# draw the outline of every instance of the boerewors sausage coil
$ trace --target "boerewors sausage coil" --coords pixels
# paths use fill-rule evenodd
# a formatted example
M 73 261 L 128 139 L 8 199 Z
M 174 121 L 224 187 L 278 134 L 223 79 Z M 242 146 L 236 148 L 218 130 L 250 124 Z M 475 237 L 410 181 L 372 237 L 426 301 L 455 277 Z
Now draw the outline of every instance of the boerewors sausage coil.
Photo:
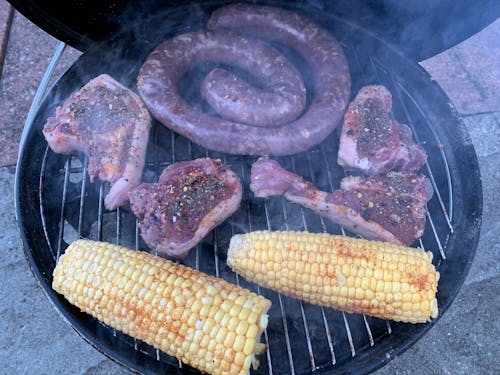
M 138 78 L 139 93 L 154 116 L 167 127 L 210 149 L 235 154 L 260 155 L 287 155 L 306 150 L 320 142 L 334 130 L 341 120 L 350 96 L 350 78 L 348 66 L 341 47 L 333 36 L 310 20 L 293 12 L 272 7 L 234 4 L 216 10 L 211 16 L 207 25 L 208 31 L 198 31 L 179 35 L 159 45 L 151 54 L 143 65 Z M 202 85 L 203 96 L 223 117 L 211 116 L 192 106 L 183 99 L 177 87 L 177 82 L 190 68 L 203 61 L 210 61 L 244 69 L 254 76 L 262 87 L 252 87 L 228 71 L 216 69 L 209 73 Z M 303 109 L 305 97 L 303 80 L 296 71 L 276 49 L 255 38 L 281 44 L 299 54 L 308 66 L 312 78 L 310 100 Z

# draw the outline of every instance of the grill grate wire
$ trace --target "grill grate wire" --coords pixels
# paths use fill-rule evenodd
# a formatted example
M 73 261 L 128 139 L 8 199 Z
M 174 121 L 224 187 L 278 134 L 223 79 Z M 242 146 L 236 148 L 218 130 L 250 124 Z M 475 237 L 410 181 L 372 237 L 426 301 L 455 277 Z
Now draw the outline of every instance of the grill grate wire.
M 391 72 L 386 71 L 382 65 L 374 58 L 370 57 L 370 64 L 375 75 L 380 82 L 382 72 L 389 76 L 389 81 L 393 89 L 389 91 L 397 93 L 396 99 L 403 109 L 407 121 L 413 134 L 414 139 L 420 143 L 420 139 L 416 130 L 405 101 L 402 96 L 404 94 L 407 98 L 411 100 L 420 113 L 424 118 L 427 123 L 428 127 L 432 132 L 439 146 L 441 143 L 437 134 L 433 131 L 433 127 L 424 112 L 411 96 L 401 83 L 394 76 Z M 443 215 L 449 229 L 450 233 L 453 233 L 453 227 L 450 220 L 451 215 L 449 215 L 442 198 L 440 191 L 437 186 L 430 164 L 427 160 L 425 164 L 427 172 L 427 175 L 432 185 Z M 428 210 L 426 217 L 433 233 L 442 259 L 446 259 L 445 253 L 432 218 Z M 451 176 L 449 172 L 445 154 L 440 150 L 442 161 L 446 169 L 447 181 L 450 200 L 449 205 L 451 213 L 452 207 L 452 191 Z M 424 249 L 423 244 L 420 248 Z
M 358 336 L 354 337 L 349 320 L 356 318 L 356 314 L 337 313 L 332 310 L 308 305 L 298 300 L 300 316 L 291 311 L 298 301 L 264 290 L 254 285 L 255 292 L 273 298 L 273 316 L 280 315 L 271 322 L 276 326 L 270 334 L 271 325 L 264 332 L 264 338 L 267 348 L 265 361 L 267 366 L 260 365 L 259 372 L 276 373 L 302 373 L 335 366 L 339 361 L 339 351 L 341 360 L 346 360 L 346 344 L 351 357 L 356 357 L 356 346 L 359 350 L 376 345 L 377 340 L 392 333 L 391 323 L 386 321 L 373 330 L 370 324 L 374 319 L 361 315 L 361 324 L 356 320 L 355 325 Z M 293 206 L 281 198 L 272 198 L 263 202 L 253 199 L 248 187 L 249 181 L 249 161 L 242 158 L 229 157 L 215 153 L 240 174 L 244 188 L 241 212 L 246 220 L 243 230 L 267 229 L 320 230 L 347 235 L 343 228 L 333 226 L 320 217 L 320 226 L 314 224 L 318 218 L 309 223 L 310 217 L 304 208 Z M 85 233 L 84 224 L 87 214 L 86 207 L 96 203 L 89 201 L 89 189 L 93 184 L 89 183 L 87 173 L 88 157 L 81 161 L 75 157 L 66 157 L 62 170 L 63 184 L 60 200 L 59 233 L 55 247 L 51 243 L 45 219 L 46 210 L 42 194 L 47 166 L 46 159 L 51 152 L 48 148 L 41 166 L 40 191 L 41 210 L 45 235 L 54 259 L 58 259 L 64 248 L 65 226 L 69 225 L 66 210 L 70 180 L 73 174 L 81 175 L 77 232 L 78 237 Z M 140 237 L 137 220 L 133 219 L 132 240 L 129 244 L 123 235 L 123 226 L 131 222 L 124 217 L 134 217 L 127 209 L 117 209 L 114 213 L 106 212 L 103 204 L 107 185 L 98 182 L 96 229 L 89 234 L 98 240 L 106 240 L 140 249 L 147 249 Z M 293 172 L 298 173 L 297 163 L 307 165 L 308 175 L 301 174 L 315 185 L 333 191 L 340 176 L 338 170 L 332 170 L 336 148 L 326 141 L 304 154 L 289 157 L 287 163 Z M 440 238 L 453 233 L 452 218 L 452 206 L 453 200 L 451 180 L 445 153 L 441 150 L 441 161 L 444 167 L 447 187 L 446 195 L 441 192 L 429 161 L 425 168 L 435 192 L 432 200 L 436 200 L 448 228 L 447 233 L 438 233 L 433 218 L 439 214 L 437 210 L 429 211 L 427 219 L 442 261 L 446 259 L 445 250 Z M 182 159 L 176 156 L 186 141 L 156 124 L 152 133 L 153 145 L 153 157 L 146 161 L 145 173 L 153 171 L 155 182 L 165 167 Z M 402 83 L 391 72 L 387 72 L 376 59 L 370 59 L 371 74 L 375 81 L 387 86 L 393 94 L 394 106 L 402 109 L 406 120 L 413 132 L 415 139 L 419 142 L 419 135 L 416 130 L 415 121 L 408 108 L 409 104 L 416 108 L 432 131 L 432 125 Z M 216 228 L 207 238 L 194 249 L 194 260 L 191 266 L 227 279 L 232 276 L 240 286 L 240 278 L 230 272 L 225 264 L 220 265 L 219 261 L 224 258 L 224 252 L 217 239 L 225 235 L 222 228 Z M 155 360 L 169 360 L 163 354 L 134 338 L 132 345 L 134 349 L 148 354 Z M 285 369 L 283 364 L 273 359 L 275 354 L 284 351 L 275 343 L 276 337 L 271 340 L 271 335 L 282 335 L 284 342 L 289 369 Z M 187 140 L 187 160 L 203 156 L 212 156 L 208 150 L 202 150 Z M 316 181 L 311 158 L 319 159 L 323 169 L 323 181 Z M 170 156 L 165 158 L 161 151 L 162 135 L 169 134 Z M 358 64 L 358 69 L 363 69 L 355 48 L 351 47 L 352 60 Z M 253 211 L 262 209 L 266 222 L 256 221 Z M 235 234 L 235 229 L 240 229 L 232 216 L 229 220 L 230 235 Z M 296 346 L 307 347 L 308 366 L 304 365 L 304 353 L 300 353 Z M 210 267 L 204 267 L 210 247 L 213 254 Z M 360 340 L 359 325 L 363 325 L 367 340 Z M 289 212 L 300 212 L 300 224 Z M 297 332 L 301 332 L 303 343 L 296 342 Z M 434 143 L 441 144 L 439 138 L 433 131 Z M 114 222 L 108 225 L 109 214 L 114 215 Z M 316 321 L 311 319 L 308 314 L 321 317 Z M 322 340 L 328 345 L 321 346 L 314 343 Z M 419 239 L 419 247 L 424 248 L 424 239 Z M 345 336 L 338 330 L 342 325 L 345 331 Z M 444 196 L 449 196 L 446 208 Z M 113 335 L 125 336 L 113 330 Z M 182 364 L 179 360 L 177 364 L 182 369 Z M 294 327 L 292 335 L 289 327 Z

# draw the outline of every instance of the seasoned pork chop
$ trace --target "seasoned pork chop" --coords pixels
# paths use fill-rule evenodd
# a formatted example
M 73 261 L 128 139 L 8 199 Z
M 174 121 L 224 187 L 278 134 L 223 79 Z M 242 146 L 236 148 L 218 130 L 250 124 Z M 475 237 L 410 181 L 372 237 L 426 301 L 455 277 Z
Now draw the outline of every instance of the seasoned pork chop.
M 150 248 L 164 254 L 178 258 L 182 258 L 210 231 L 237 210 L 241 201 L 242 193 L 242 187 L 239 178 L 230 168 L 219 161 L 208 158 L 204 158 L 186 162 L 181 162 L 170 165 L 164 171 L 160 177 L 158 183 L 144 183 L 140 185 L 130 193 L 131 208 L 139 220 L 139 227 L 143 238 Z
M 87 169 L 92 183 L 97 179 L 111 183 L 111 188 L 105 199 L 105 205 L 107 209 L 112 210 L 126 203 L 128 199 L 128 192 L 140 183 L 145 157 L 151 121 L 148 111 L 138 96 L 108 75 L 104 74 L 93 79 L 63 102 L 61 106 L 57 107 L 55 116 L 48 119 L 42 131 L 51 149 L 56 153 L 71 154 L 82 152 L 88 155 L 89 160 Z
M 394 119 L 391 113 L 392 103 L 392 97 L 389 91 L 383 86 L 372 85 L 363 87 L 349 106 L 344 116 L 344 123 L 341 133 L 338 157 L 338 164 L 349 169 L 358 169 L 370 175 L 386 173 L 390 171 L 415 172 L 425 163 L 427 157 L 424 149 L 413 141 L 411 130 L 405 125 L 401 124 Z
M 276 161 L 261 157 L 252 167 L 250 188 L 257 197 L 269 197 L 275 195 L 282 195 L 288 200 L 310 209 L 352 232 L 360 235 L 364 238 L 389 242 L 402 245 L 410 245 L 423 234 L 427 209 L 427 187 L 424 175 L 391 172 L 386 175 L 375 176 L 364 179 L 357 177 L 347 177 L 342 180 L 340 189 L 330 193 L 320 191 L 311 183 L 294 174 L 283 169 Z

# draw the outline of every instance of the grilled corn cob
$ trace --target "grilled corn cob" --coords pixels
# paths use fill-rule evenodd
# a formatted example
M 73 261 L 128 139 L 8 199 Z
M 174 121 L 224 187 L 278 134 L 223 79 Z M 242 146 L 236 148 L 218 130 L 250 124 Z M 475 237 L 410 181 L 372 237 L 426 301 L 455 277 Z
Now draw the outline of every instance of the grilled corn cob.
M 267 325 L 267 312 L 271 305 L 270 301 L 245 289 L 189 268 L 149 254 L 102 242 L 79 240 L 69 246 L 54 270 L 53 288 L 74 305 L 108 325 L 129 335 L 139 339 L 181 360 L 187 364 L 203 371 L 215 374 L 248 374 L 251 365 L 258 365 L 255 355 L 265 350 L 265 345 L 259 342 L 261 334 Z
M 431 262 L 432 253 L 385 243 L 325 234 L 314 234 L 306 232 L 275 232 L 261 231 L 232 236 L 227 259 L 228 265 L 235 271 L 251 281 L 289 296 L 303 300 L 313 304 L 330 307 L 349 312 L 362 313 L 380 318 L 413 323 L 425 322 L 437 316 L 438 312 L 436 294 L 439 276 Z

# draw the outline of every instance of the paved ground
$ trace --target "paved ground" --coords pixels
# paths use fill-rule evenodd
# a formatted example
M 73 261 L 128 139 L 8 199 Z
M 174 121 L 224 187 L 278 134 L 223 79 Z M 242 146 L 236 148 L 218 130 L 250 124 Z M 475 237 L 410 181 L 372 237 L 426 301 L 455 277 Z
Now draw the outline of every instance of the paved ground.
M 482 233 L 472 269 L 458 297 L 444 316 L 429 333 L 412 348 L 380 370 L 377 374 L 498 374 L 500 351 L 500 325 L 498 320 L 500 280 L 500 207 L 500 167 L 500 67 L 500 20 L 463 43 L 421 64 L 445 90 L 463 118 L 478 154 L 484 189 L 484 211 Z M 3 374 L 122 374 L 126 371 L 90 347 L 60 318 L 38 287 L 28 267 L 19 243 L 14 214 L 12 194 L 18 141 L 23 123 L 36 88 L 57 42 L 16 13 L 11 28 L 6 27 L 11 13 L 5 0 L 0 0 L 0 42 L 8 40 L 0 86 L 0 165 L 4 166 L 0 171 L 0 218 L 0 242 L 4 252 L 0 259 L 0 268 L 4 284 L 0 290 L 0 359 Z M 71 49 L 65 53 L 59 71 L 61 72 L 78 56 L 78 52 Z

